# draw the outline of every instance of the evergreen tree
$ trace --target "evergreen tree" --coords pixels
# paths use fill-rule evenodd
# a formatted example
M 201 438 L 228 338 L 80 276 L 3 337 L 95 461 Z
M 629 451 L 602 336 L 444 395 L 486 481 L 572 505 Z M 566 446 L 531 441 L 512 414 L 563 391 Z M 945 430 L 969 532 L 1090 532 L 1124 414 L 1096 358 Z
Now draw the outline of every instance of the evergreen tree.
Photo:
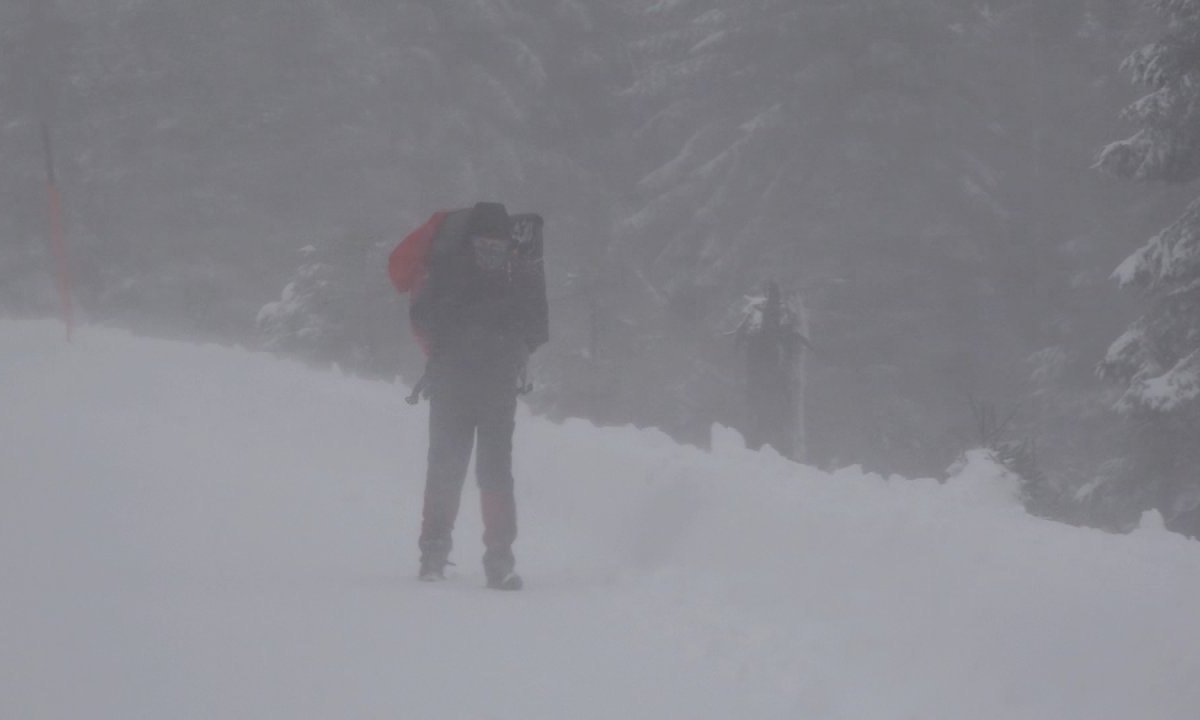
M 1110 348 L 1100 370 L 1104 376 L 1121 384 L 1124 391 L 1116 406 L 1131 418 L 1137 443 L 1132 474 L 1137 477 L 1139 498 L 1161 510 L 1174 526 L 1200 535 L 1200 451 L 1195 440 L 1200 436 L 1200 199 L 1195 199 L 1177 219 L 1131 254 L 1113 274 L 1122 286 L 1141 291 L 1149 307 Z M 1131 137 L 1108 146 L 1101 153 L 1098 166 L 1114 175 L 1138 181 L 1186 185 L 1200 177 L 1200 32 L 1200 0 L 1154 0 L 1149 4 L 1166 25 L 1158 39 L 1133 52 L 1123 64 L 1135 83 L 1148 87 L 1150 92 L 1129 107 L 1124 115 L 1139 127 Z
M 7 171 L 0 180 L 0 232 L 18 239 L 20 252 L 5 254 L 4 275 L 18 267 L 25 280 L 40 261 L 44 207 L 36 116 L 30 89 L 29 5 L 45 6 L 53 18 L 55 55 L 56 139 L 80 288 L 91 293 L 85 304 L 90 316 L 236 341 L 251 337 L 255 311 L 289 279 L 295 248 L 355 231 L 399 237 L 435 209 L 492 198 L 552 215 L 553 262 L 571 266 L 600 246 L 617 204 L 608 198 L 602 171 L 617 157 L 604 143 L 612 125 L 604 111 L 620 56 L 606 50 L 616 13 L 569 0 L 539 0 L 519 5 L 492 0 L 464 3 L 257 0 L 253 2 L 166 0 L 153 3 L 0 3 L 0 154 Z M 207 313 L 179 307 L 170 294 L 202 296 L 216 278 L 220 308 Z M 5 280 L 0 292 L 14 299 L 28 283 Z M 187 289 L 162 282 L 167 275 L 188 285 Z
M 632 47 L 636 80 L 624 95 L 640 122 L 630 137 L 639 149 L 638 210 L 624 223 L 614 252 L 640 305 L 626 313 L 653 336 L 680 292 L 701 306 L 711 329 L 746 288 L 773 277 L 804 293 L 812 310 L 814 340 L 825 352 L 814 368 L 814 449 L 823 462 L 855 461 L 902 472 L 925 473 L 942 469 L 955 451 L 941 429 L 953 425 L 958 393 L 1019 359 L 1024 343 L 998 343 L 990 353 L 979 352 L 979 334 L 1000 335 L 1009 316 L 995 308 L 1008 290 L 993 268 L 1009 268 L 1008 223 L 1019 213 L 1007 167 L 1015 143 L 978 47 L 985 22 L 962 3 L 839 0 L 805 3 L 763 2 L 717 3 L 692 0 L 642 8 L 644 34 Z M 694 351 L 685 362 L 717 367 L 718 374 L 737 376 L 726 355 Z M 661 384 L 633 394 L 644 399 L 661 390 Z M 721 419 L 722 407 L 707 408 L 710 419 Z M 1022 257 L 1024 269 L 1039 263 Z
M 1122 21 L 1107 0 L 1066 0 L 1062 3 L 828 0 L 800 3 L 683 0 L 631 7 L 642 30 L 631 46 L 635 82 L 622 94 L 630 113 L 636 210 L 622 226 L 610 257 L 621 268 L 625 325 L 642 338 L 664 337 L 679 296 L 700 310 L 708 341 L 682 358 L 682 365 L 710 377 L 736 376 L 737 369 L 717 351 L 720 321 L 745 287 L 779 277 L 801 290 L 812 313 L 814 341 L 823 350 L 812 366 L 813 456 L 821 463 L 860 462 L 887 471 L 939 473 L 968 439 L 949 430 L 963 424 L 968 395 L 1005 398 L 1036 393 L 1012 426 L 1022 435 L 1037 435 L 1065 450 L 1038 452 L 1046 468 L 1057 468 L 1066 453 L 1078 461 L 1091 451 L 1074 411 L 1094 416 L 1103 388 L 1094 380 L 1088 347 L 1111 335 L 1113 313 L 1096 313 L 1096 303 L 1116 304 L 1081 267 L 1111 254 L 1132 227 L 1128 201 L 1086 170 L 1095 145 L 1113 129 L 1107 110 L 1121 104 L 1102 69 Z M 670 386 L 635 378 L 654 358 L 620 373 L 634 415 Z M 707 418 L 727 420 L 726 401 L 715 396 Z M 1072 468 L 1068 494 L 1089 474 L 1087 467 Z M 662 358 L 654 341 L 630 343 Z M 1041 361 L 1057 357 L 1052 378 Z M 1072 92 L 1082 83 L 1099 91 Z
M 335 240 L 307 246 L 299 250 L 301 262 L 291 280 L 284 286 L 279 299 L 263 306 L 256 316 L 260 345 L 267 350 L 325 365 L 336 363 L 345 370 L 367 375 L 394 375 L 401 357 L 401 312 L 385 276 L 375 271 L 391 250 L 390 244 L 350 233 Z

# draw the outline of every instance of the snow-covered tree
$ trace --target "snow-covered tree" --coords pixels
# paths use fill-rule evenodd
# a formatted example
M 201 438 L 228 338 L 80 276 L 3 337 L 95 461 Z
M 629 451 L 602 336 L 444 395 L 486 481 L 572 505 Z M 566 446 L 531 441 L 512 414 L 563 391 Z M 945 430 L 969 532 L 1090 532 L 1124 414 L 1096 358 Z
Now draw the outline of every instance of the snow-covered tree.
M 1122 384 L 1124 390 L 1117 407 L 1131 416 L 1141 439 L 1137 466 L 1148 502 L 1155 504 L 1176 525 L 1200 533 L 1200 456 L 1195 439 L 1200 438 L 1200 201 L 1197 197 L 1174 222 L 1146 242 L 1120 265 L 1114 275 L 1121 285 L 1142 292 L 1149 307 L 1110 348 L 1101 366 L 1102 375 Z M 1137 181 L 1187 185 L 1200 177 L 1200 0 L 1153 0 L 1150 5 L 1166 24 L 1160 37 L 1129 55 L 1123 66 L 1135 82 L 1148 88 L 1150 92 L 1129 107 L 1125 116 L 1139 127 L 1132 136 L 1103 148 L 1097 164 L 1112 174 Z
M 39 1 L 0 4 L 0 161 L 0 229 L 7 242 L 34 244 L 45 221 L 43 171 L 29 87 L 32 41 L 28 8 L 44 6 L 56 22 L 51 45 L 57 49 L 55 139 L 80 288 L 93 288 L 97 303 L 86 303 L 91 314 L 119 321 L 135 306 L 158 327 L 175 323 L 177 331 L 208 335 L 215 326 L 243 341 L 252 334 L 255 311 L 286 282 L 295 247 L 360 228 L 396 240 L 436 209 L 492 198 L 551 216 L 555 263 L 574 256 L 573 247 L 601 246 L 611 210 L 600 171 L 616 156 L 602 147 L 609 122 L 602 110 L 619 56 L 609 51 L 612 10 L 572 0 L 480 0 L 471 2 L 284 0 L 171 0 L 108 4 Z M 175 262 L 203 264 L 221 279 L 222 313 L 200 329 L 147 289 Z
M 642 34 L 631 46 L 635 80 L 622 94 L 637 118 L 628 137 L 637 149 L 636 210 L 622 225 L 612 256 L 623 265 L 630 296 L 643 299 L 639 309 L 627 313 L 650 334 L 656 317 L 666 313 L 679 292 L 698 298 L 711 328 L 745 289 L 772 277 L 806 292 L 826 359 L 814 368 L 813 445 L 821 462 L 856 461 L 916 473 L 940 470 L 953 451 L 928 430 L 951 425 L 956 391 L 1019 356 L 1020 343 L 998 343 L 993 353 L 978 353 L 978 334 L 1001 335 L 1009 314 L 999 308 L 1011 294 L 995 268 L 1041 266 L 1010 243 L 1012 218 L 1022 216 L 1007 171 L 1015 154 L 1008 97 L 989 84 L 996 73 L 976 48 L 1004 44 L 984 35 L 989 21 L 974 14 L 970 5 L 943 0 L 783 2 L 683 0 L 640 7 Z M 693 362 L 711 363 L 706 353 L 693 353 Z M 738 376 L 738 368 L 727 361 L 723 371 Z
M 299 251 L 304 260 L 293 279 L 284 288 L 279 299 L 263 306 L 256 319 L 265 349 L 290 354 L 306 355 L 318 361 L 327 361 L 362 353 L 347 333 L 349 304 L 345 301 L 344 289 L 339 281 L 337 268 L 325 258 L 320 257 L 316 248 L 310 244 Z
M 355 235 L 346 235 L 334 241 L 305 246 L 299 250 L 301 261 L 293 277 L 284 287 L 278 299 L 263 306 L 256 317 L 260 343 L 264 349 L 322 364 L 336 363 L 347 370 L 365 374 L 389 374 L 395 372 L 399 358 L 398 345 L 401 313 L 384 274 L 376 271 L 390 249 L 388 244 Z
M 1122 226 L 1136 227 L 1102 178 L 1088 176 L 1088 158 L 1111 130 L 1117 99 L 1105 74 L 1115 74 L 1107 38 L 1119 30 L 1119 17 L 1105 0 L 963 2 L 956 0 L 823 0 L 812 2 L 679 0 L 629 5 L 640 25 L 629 51 L 635 78 L 621 95 L 630 111 L 628 139 L 638 153 L 626 167 L 635 205 L 609 255 L 621 267 L 627 323 L 643 336 L 654 336 L 680 292 L 706 309 L 710 328 L 745 289 L 773 276 L 804 291 L 824 356 L 811 367 L 812 444 L 817 462 L 861 462 L 888 471 L 936 473 L 961 446 L 952 428 L 962 424 L 965 393 L 1007 398 L 1027 389 L 1028 360 L 1047 349 L 1066 355 L 1063 376 L 1092 383 L 1079 394 L 1100 394 L 1085 343 L 1112 336 L 1111 313 L 1097 313 L 1095 298 L 1114 304 L 1080 268 L 1120 243 Z M 1050 411 L 1020 416 L 1021 432 L 1055 434 L 1051 441 L 1076 440 L 1078 425 Z M 686 361 L 737 376 L 737 366 L 694 351 Z M 639 362 L 622 379 L 645 389 L 633 400 L 663 391 L 666 386 L 635 383 Z M 1082 83 L 1096 92 L 1074 92 Z

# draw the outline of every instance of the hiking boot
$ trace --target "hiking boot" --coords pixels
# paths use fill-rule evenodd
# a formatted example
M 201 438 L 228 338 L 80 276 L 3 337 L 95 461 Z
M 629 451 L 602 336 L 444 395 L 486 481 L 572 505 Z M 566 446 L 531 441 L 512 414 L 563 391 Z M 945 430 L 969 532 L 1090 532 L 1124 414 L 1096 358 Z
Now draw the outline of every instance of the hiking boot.
M 496 590 L 513 591 L 521 590 L 523 586 L 522 578 L 515 572 L 510 571 L 506 574 L 502 575 L 489 575 L 487 581 L 487 588 Z
M 445 566 L 454 564 L 448 561 L 437 562 L 437 561 L 422 560 L 419 571 L 418 577 L 419 581 L 430 582 L 446 580 L 445 570 Z

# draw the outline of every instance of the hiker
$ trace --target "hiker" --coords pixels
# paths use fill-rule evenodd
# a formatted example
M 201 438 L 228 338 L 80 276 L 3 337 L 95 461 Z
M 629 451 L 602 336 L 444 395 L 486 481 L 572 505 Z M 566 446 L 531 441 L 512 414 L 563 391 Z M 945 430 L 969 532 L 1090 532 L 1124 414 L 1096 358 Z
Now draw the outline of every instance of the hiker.
M 744 316 L 736 331 L 736 347 L 746 350 L 746 395 L 748 415 L 745 437 L 747 447 L 757 450 L 768 444 L 785 457 L 793 457 L 795 450 L 795 437 L 798 418 L 796 367 L 802 347 L 811 345 L 799 328 L 799 318 L 783 299 L 778 283 L 768 282 L 765 288 L 765 295 L 751 299 L 744 312 Z
M 420 542 L 420 580 L 443 580 L 452 545 L 452 533 L 471 454 L 474 447 L 484 529 L 484 567 L 488 588 L 518 591 L 522 586 L 512 549 L 517 533 L 512 464 L 512 446 L 518 393 L 528 391 L 524 374 L 529 355 L 548 340 L 547 303 L 541 253 L 541 218 L 533 214 L 510 216 L 502 203 L 480 202 L 472 208 L 438 213 L 404 240 L 389 258 L 389 275 L 400 293 L 410 292 L 410 320 L 428 359 L 426 372 L 409 401 L 430 400 L 429 450 Z

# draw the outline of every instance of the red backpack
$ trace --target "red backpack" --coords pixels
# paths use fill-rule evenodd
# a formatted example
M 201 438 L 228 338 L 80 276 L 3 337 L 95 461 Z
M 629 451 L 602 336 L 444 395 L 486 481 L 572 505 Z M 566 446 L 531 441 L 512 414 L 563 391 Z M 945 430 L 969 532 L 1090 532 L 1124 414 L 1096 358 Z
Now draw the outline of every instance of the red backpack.
M 413 293 L 414 298 L 420 294 L 428 283 L 428 261 L 433 241 L 450 211 L 438 211 L 425 223 L 408 235 L 391 253 L 388 264 L 388 274 L 393 285 L 400 294 Z M 410 308 L 410 321 L 414 335 L 427 357 L 430 353 L 430 339 L 427 331 L 412 314 Z

